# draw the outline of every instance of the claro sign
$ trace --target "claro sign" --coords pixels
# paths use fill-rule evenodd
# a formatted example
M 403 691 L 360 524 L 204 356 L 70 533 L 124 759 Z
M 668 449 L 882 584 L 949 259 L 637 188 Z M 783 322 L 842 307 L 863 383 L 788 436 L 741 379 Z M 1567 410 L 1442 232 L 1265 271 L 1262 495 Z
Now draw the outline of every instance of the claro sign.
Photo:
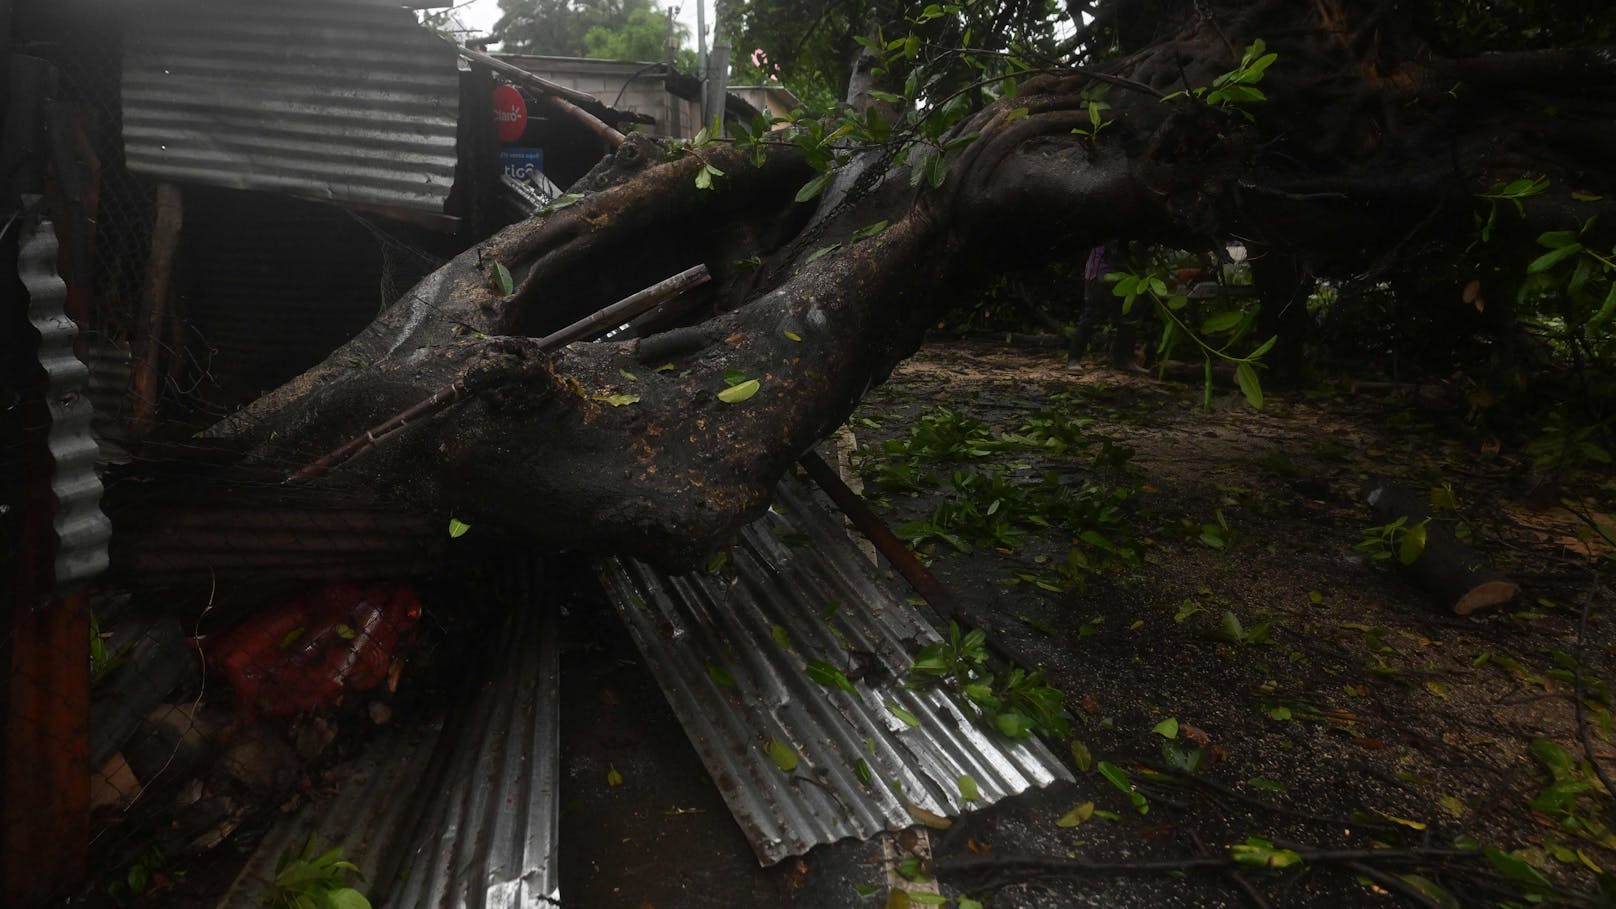
M 528 115 L 526 104 L 519 91 L 508 85 L 495 86 L 493 94 L 493 114 L 498 136 L 501 142 L 511 143 L 520 139 L 527 127 Z

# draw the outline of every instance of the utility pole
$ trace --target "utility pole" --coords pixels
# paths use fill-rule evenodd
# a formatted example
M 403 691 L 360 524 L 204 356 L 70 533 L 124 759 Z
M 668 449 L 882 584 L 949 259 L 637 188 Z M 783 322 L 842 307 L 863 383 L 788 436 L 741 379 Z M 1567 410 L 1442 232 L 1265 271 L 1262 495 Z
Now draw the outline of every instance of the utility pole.
M 698 59 L 697 64 L 697 75 L 700 82 L 699 105 L 699 113 L 705 125 L 706 119 L 706 110 L 708 67 L 705 14 L 705 0 L 696 0 L 697 38 Z

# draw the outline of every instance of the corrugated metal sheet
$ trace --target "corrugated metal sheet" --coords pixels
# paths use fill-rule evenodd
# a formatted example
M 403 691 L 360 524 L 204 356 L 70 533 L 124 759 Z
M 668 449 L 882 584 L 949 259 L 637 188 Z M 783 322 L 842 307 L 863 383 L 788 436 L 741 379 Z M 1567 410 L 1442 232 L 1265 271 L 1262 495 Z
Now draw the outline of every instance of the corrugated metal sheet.
M 397 891 L 385 901 L 388 909 L 527 909 L 561 905 L 557 856 L 559 809 L 559 654 L 554 607 L 539 592 L 536 568 L 517 581 L 505 650 L 476 701 L 466 726 L 454 735 L 459 745 L 406 862 Z
M 902 686 L 914 651 L 939 636 L 912 607 L 886 587 L 837 521 L 812 502 L 797 481 L 787 478 L 777 492 L 775 508 L 743 531 L 731 553 L 734 578 L 697 573 L 670 576 L 636 560 L 603 559 L 600 572 L 611 598 L 761 862 L 767 864 L 846 837 L 864 837 L 913 825 L 906 803 L 943 816 L 963 812 L 959 777 L 972 776 L 981 791 L 976 808 L 1071 775 L 1040 741 L 1012 742 L 975 724 L 952 698 L 940 690 L 914 691 Z M 824 660 L 845 670 L 860 658 L 868 672 L 854 683 L 857 697 L 819 685 L 804 670 L 810 660 Z M 771 740 L 789 745 L 800 758 L 796 770 L 784 773 L 766 751 Z M 921 724 L 912 729 L 889 709 L 890 703 L 914 715 Z M 866 763 L 872 782 L 860 781 L 860 760 Z M 780 628 L 792 647 L 783 650 L 775 638 Z
M 333 769 L 333 798 L 314 802 L 267 833 L 228 892 L 218 902 L 219 909 L 261 905 L 281 854 L 299 849 L 312 831 L 324 848 L 338 844 L 364 875 L 363 889 L 375 905 L 393 909 L 525 909 L 560 905 L 557 857 L 559 806 L 559 654 L 555 611 L 540 593 L 538 564 L 513 564 L 497 592 L 510 606 L 510 624 L 498 638 L 504 643 L 484 683 L 471 692 L 470 702 L 451 706 L 445 719 L 412 721 L 401 716 L 356 758 Z
M 137 7 L 130 17 L 123 67 L 123 133 L 129 170 L 163 179 L 441 213 L 455 174 L 459 78 L 454 47 L 417 25 L 410 11 L 342 0 L 255 3 L 170 0 Z
M 58 594 L 80 588 L 108 566 L 107 545 L 111 535 L 110 524 L 99 506 L 103 487 L 95 468 L 98 450 L 91 428 L 93 411 L 87 391 L 89 370 L 72 349 L 79 328 L 63 309 L 67 296 L 66 283 L 56 274 L 58 243 L 52 224 L 42 220 L 19 252 L 19 274 L 29 297 L 29 319 L 40 336 L 38 360 L 47 375 L 47 402 L 52 421 L 47 441 L 53 462 L 52 491 L 58 502 L 52 525 L 58 541 L 55 563 L 55 577 Z
M 408 844 L 415 832 L 410 817 L 414 794 L 420 792 L 441 732 L 441 725 L 421 724 L 413 727 L 389 729 L 370 742 L 359 756 L 334 768 L 325 791 L 336 793 L 329 799 L 313 799 L 297 814 L 277 824 L 262 839 L 232 885 L 216 904 L 221 909 L 264 906 L 281 855 L 300 852 L 311 833 L 316 836 L 319 854 L 335 843 L 343 848 L 343 858 L 356 864 L 366 883 L 357 885 L 367 891 L 380 882 L 385 864 Z

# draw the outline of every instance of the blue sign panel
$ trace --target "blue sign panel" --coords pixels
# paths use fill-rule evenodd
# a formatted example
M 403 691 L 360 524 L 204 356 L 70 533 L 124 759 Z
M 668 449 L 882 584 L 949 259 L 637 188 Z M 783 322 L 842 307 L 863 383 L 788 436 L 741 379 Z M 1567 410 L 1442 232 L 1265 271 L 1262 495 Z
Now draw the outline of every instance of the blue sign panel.
M 535 175 L 543 172 L 543 148 L 501 148 L 498 153 L 499 166 L 503 174 L 524 181 L 530 181 Z

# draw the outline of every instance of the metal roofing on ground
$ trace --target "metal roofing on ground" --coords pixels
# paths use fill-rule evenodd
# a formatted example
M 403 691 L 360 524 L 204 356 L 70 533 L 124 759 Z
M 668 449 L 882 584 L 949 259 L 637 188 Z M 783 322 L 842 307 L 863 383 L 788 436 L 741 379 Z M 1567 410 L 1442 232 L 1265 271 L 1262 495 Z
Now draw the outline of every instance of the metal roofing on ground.
M 915 824 L 907 805 L 949 817 L 965 810 L 959 778 L 970 775 L 980 791 L 977 808 L 1072 775 L 1039 740 L 1010 741 L 977 725 L 949 694 L 937 689 L 914 691 L 902 685 L 914 651 L 939 637 L 909 603 L 888 589 L 836 520 L 812 502 L 798 482 L 788 478 L 779 486 L 774 509 L 742 531 L 731 555 L 733 578 L 701 572 L 670 576 L 638 561 L 613 558 L 600 562 L 602 578 L 618 611 L 761 862 L 767 864 L 846 837 L 865 837 Z M 846 671 L 859 658 L 872 670 L 853 682 L 857 696 L 816 683 L 804 670 L 808 662 L 822 659 Z M 771 741 L 788 745 L 800 762 L 792 772 L 783 772 L 768 752 Z M 888 705 L 911 713 L 920 723 L 912 729 Z
M 270 890 L 280 856 L 299 851 L 312 832 L 321 852 L 333 845 L 342 846 L 344 858 L 358 865 L 372 904 L 387 909 L 539 909 L 561 905 L 557 853 L 559 814 L 559 646 L 555 605 L 541 594 L 539 562 L 517 560 L 503 572 L 497 592 L 509 604 L 510 620 L 499 636 L 501 645 L 486 677 L 442 717 L 419 720 L 394 719 L 358 756 L 331 769 L 330 797 L 317 797 L 265 834 L 229 891 L 217 903 L 218 909 L 261 905 Z
M 562 905 L 557 861 L 560 759 L 559 648 L 555 604 L 540 594 L 538 569 L 534 567 L 515 576 L 511 623 L 505 630 L 503 652 L 471 708 L 464 727 L 452 731 L 458 746 L 442 778 L 428 782 L 437 788 L 411 850 L 403 857 L 402 882 L 381 904 L 392 909 L 529 909 Z
M 28 318 L 39 335 L 38 361 L 47 378 L 46 399 L 51 420 L 47 441 L 53 468 L 51 490 L 57 500 L 52 526 L 58 542 L 54 565 L 57 594 L 82 586 L 107 568 L 111 525 L 99 506 L 103 487 L 95 468 L 98 450 L 91 428 L 93 410 L 87 390 L 90 372 L 73 350 L 79 327 L 66 313 L 67 287 L 57 273 L 58 241 L 50 221 L 41 221 L 19 251 L 19 275 L 29 298 Z
M 129 20 L 122 75 L 124 144 L 129 170 L 161 179 L 441 213 L 455 175 L 459 79 L 455 47 L 418 25 L 409 10 L 347 0 L 250 3 L 161 0 L 137 8 Z

